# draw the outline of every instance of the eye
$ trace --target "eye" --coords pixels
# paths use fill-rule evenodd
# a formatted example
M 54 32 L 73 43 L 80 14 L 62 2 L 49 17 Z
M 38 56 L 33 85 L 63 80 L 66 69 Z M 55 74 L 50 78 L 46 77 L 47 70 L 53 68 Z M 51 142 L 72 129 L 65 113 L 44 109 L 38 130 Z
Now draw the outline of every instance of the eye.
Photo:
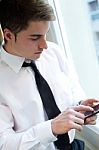
M 35 41 L 39 39 L 40 39 L 41 35 L 33 35 L 32 37 L 31 35 L 29 39 L 33 41 Z
M 31 41 L 35 41 L 39 39 L 41 37 L 34 37 L 29 39 L 33 40 Z

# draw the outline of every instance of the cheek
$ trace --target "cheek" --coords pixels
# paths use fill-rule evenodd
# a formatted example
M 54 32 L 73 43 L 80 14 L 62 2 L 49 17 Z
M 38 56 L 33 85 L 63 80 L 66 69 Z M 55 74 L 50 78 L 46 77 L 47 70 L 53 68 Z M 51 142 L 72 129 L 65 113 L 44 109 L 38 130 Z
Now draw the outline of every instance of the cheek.
M 34 49 L 32 48 L 36 49 L 38 44 L 38 43 L 31 40 L 27 40 L 23 42 L 24 46 L 25 47 L 30 48 Z
M 16 43 L 16 47 L 17 51 L 21 52 L 23 55 L 24 53 L 28 55 L 30 54 L 30 55 L 34 53 L 34 52 L 38 50 L 38 44 L 37 40 L 36 42 L 31 40 L 25 39 L 20 39 L 22 38 L 18 39 L 18 41 Z
M 17 48 L 24 50 L 30 47 L 32 45 L 30 43 L 25 40 L 21 40 L 21 38 L 19 42 L 18 40 L 16 44 L 17 46 Z

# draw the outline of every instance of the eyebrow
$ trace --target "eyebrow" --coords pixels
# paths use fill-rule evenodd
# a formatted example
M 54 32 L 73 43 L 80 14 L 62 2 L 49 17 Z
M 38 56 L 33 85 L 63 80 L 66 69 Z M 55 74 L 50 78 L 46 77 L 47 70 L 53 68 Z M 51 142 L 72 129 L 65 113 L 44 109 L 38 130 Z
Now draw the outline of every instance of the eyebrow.
M 28 36 L 34 37 L 35 36 L 39 36 L 39 37 L 43 35 L 40 34 L 32 34 Z

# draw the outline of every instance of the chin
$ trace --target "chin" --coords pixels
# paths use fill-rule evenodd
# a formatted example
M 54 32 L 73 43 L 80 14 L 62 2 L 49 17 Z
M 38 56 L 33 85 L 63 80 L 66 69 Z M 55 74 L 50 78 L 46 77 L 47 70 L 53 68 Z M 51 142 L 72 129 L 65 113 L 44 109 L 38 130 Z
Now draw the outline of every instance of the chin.
M 25 58 L 29 60 L 36 60 L 40 58 L 41 54 L 36 54 L 38 55 L 30 56 L 26 56 Z
M 41 55 L 39 54 L 38 56 L 37 54 L 35 58 L 33 58 L 34 60 L 39 59 Z
M 36 57 L 30 57 L 25 59 L 33 60 L 36 60 L 40 58 L 40 56 Z

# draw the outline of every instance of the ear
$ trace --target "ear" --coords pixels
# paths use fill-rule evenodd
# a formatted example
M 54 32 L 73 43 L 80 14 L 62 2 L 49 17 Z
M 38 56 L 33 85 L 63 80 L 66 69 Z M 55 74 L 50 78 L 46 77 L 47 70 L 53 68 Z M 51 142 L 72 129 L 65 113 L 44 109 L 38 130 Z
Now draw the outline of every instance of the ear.
M 9 29 L 5 28 L 3 32 L 4 36 L 4 38 L 8 41 L 12 40 L 14 37 L 14 35 Z

